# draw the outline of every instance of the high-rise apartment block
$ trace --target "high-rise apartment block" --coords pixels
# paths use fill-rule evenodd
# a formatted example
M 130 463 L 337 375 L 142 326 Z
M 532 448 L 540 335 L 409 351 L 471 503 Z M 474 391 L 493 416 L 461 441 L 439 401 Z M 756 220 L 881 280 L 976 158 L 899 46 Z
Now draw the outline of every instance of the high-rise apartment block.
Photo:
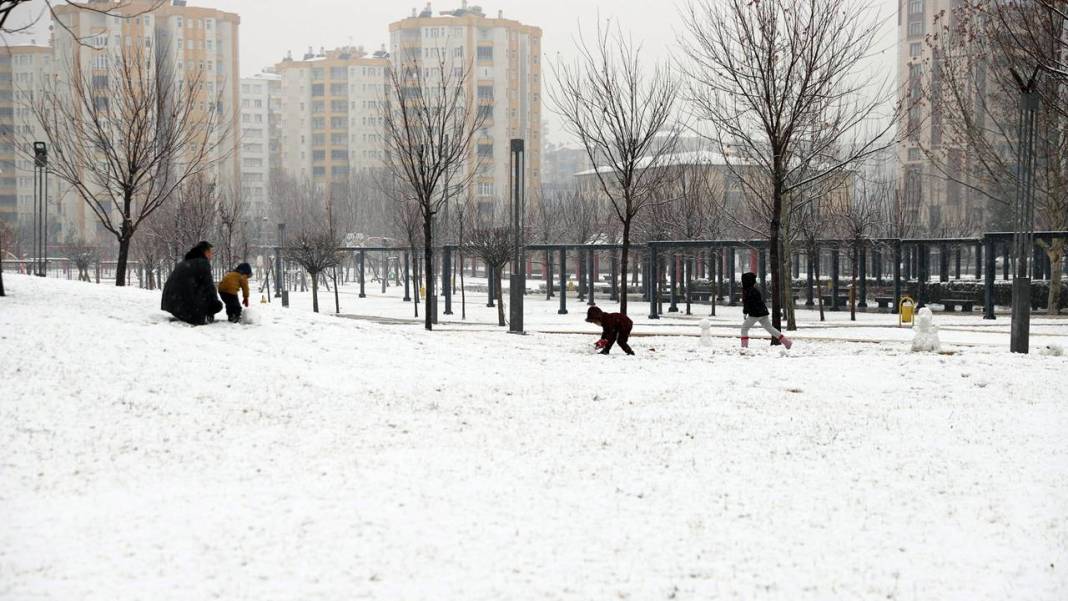
M 309 52 L 300 60 L 288 58 L 274 67 L 281 79 L 281 119 L 282 169 L 285 174 L 294 179 L 311 181 L 325 190 L 346 184 L 356 172 L 380 166 L 383 158 L 382 107 L 389 62 L 384 51 L 369 55 L 359 47 L 344 47 L 328 51 Z
M 898 78 L 901 104 L 906 110 L 901 126 L 905 133 L 898 145 L 899 182 L 905 209 L 911 212 L 910 221 L 932 235 L 961 235 L 972 229 L 991 227 L 996 212 L 986 196 L 972 189 L 984 185 L 977 181 L 971 181 L 966 149 L 952 146 L 952 140 L 959 139 L 943 119 L 944 103 L 934 100 L 944 91 L 937 58 L 942 50 L 930 42 L 929 34 L 936 33 L 936 18 L 952 19 L 952 11 L 962 6 L 958 0 L 899 0 L 898 19 Z M 937 162 L 931 160 L 929 155 L 937 156 Z
M 18 228 L 21 222 L 27 229 L 33 218 L 32 214 L 34 198 L 34 162 L 31 156 L 32 143 L 43 139 L 41 128 L 34 117 L 31 106 L 52 72 L 52 48 L 34 45 L 0 47 L 0 221 L 12 229 Z
M 442 57 L 448 58 L 450 66 L 459 61 L 470 75 L 467 82 L 468 96 L 476 102 L 484 123 L 471 149 L 468 165 L 479 165 L 469 192 L 478 204 L 480 213 L 485 214 L 509 199 L 510 140 L 517 137 L 525 140 L 527 190 L 538 191 L 541 181 L 542 141 L 541 86 L 541 29 L 503 18 L 502 12 L 495 18 L 487 17 L 480 7 L 468 6 L 465 0 L 459 9 L 434 14 L 430 3 L 419 13 L 414 11 L 410 17 L 390 24 L 391 59 L 395 65 L 417 63 L 432 67 Z
M 109 61 L 116 61 L 124 53 L 146 61 L 147 73 L 169 72 L 183 82 L 198 77 L 204 98 L 202 111 L 217 110 L 219 125 L 207 134 L 214 136 L 218 162 L 210 176 L 223 188 L 240 179 L 240 128 L 234 124 L 238 114 L 239 84 L 239 18 L 237 14 L 201 7 L 188 6 L 185 0 L 174 0 L 161 6 L 152 0 L 90 0 L 91 11 L 72 5 L 57 5 L 55 12 L 61 24 L 53 27 L 52 43 L 54 76 L 60 81 L 73 77 L 91 77 L 95 87 L 106 93 Z M 96 234 L 93 217 L 83 202 L 72 194 L 64 194 L 63 204 L 70 208 L 65 225 L 69 235 L 90 239 Z
M 241 194 L 247 203 L 250 219 L 261 220 L 269 215 L 271 204 L 271 176 L 281 170 L 281 77 L 274 73 L 265 72 L 240 80 L 241 108 L 240 128 L 242 141 L 241 154 Z

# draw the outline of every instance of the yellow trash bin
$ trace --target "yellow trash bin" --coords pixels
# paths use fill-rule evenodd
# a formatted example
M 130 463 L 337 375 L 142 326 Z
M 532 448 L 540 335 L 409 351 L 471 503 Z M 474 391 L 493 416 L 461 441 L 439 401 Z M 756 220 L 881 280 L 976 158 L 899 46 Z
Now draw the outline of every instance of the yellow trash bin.
M 899 319 L 899 327 L 907 324 L 911 326 L 913 323 L 913 319 L 915 314 L 916 304 L 912 298 L 908 296 L 902 296 L 900 300 L 898 309 Z

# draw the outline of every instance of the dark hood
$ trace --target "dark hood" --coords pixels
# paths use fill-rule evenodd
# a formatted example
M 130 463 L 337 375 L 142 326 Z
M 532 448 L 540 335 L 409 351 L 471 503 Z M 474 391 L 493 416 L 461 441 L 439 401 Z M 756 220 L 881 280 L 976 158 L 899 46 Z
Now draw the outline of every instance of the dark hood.
M 600 322 L 604 314 L 604 313 L 598 306 L 592 306 L 588 308 L 586 320 L 587 322 L 591 322 L 595 321 Z
M 205 252 L 213 247 L 211 244 L 205 241 L 202 241 L 188 251 L 184 257 L 184 260 L 189 260 L 201 258 L 205 258 Z
M 741 279 L 744 288 L 749 288 L 754 286 L 756 282 L 756 274 L 751 272 L 743 273 Z

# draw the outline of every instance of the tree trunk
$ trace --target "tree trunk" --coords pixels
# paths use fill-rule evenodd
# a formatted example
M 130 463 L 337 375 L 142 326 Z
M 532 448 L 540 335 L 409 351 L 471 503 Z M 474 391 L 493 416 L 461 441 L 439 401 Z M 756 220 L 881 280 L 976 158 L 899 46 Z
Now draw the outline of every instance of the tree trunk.
M 466 320 L 466 300 L 464 280 L 464 259 L 462 253 L 459 253 L 459 267 L 460 265 L 459 273 L 461 297 L 461 316 L 462 320 Z
M 817 251 L 813 250 L 816 257 L 813 268 L 815 277 L 817 300 L 817 304 L 819 311 L 820 321 L 825 322 L 825 316 L 824 307 L 822 299 L 822 288 L 820 270 L 821 257 Z
M 131 235 L 127 233 L 124 225 L 123 231 L 118 240 L 119 246 L 115 277 L 116 277 L 115 286 L 122 287 L 126 285 L 126 277 L 127 267 L 131 242 Z
M 1059 314 L 1059 306 L 1061 295 L 1061 286 L 1063 279 L 1063 269 L 1061 265 L 1064 256 L 1065 244 L 1065 239 L 1056 239 L 1044 250 L 1049 258 L 1051 267 L 1050 273 L 1047 315 L 1054 316 Z
M 776 179 L 773 191 L 772 217 L 769 230 L 769 260 L 771 264 L 772 275 L 772 289 L 770 294 L 773 306 L 771 311 L 773 327 L 778 330 L 782 331 L 781 318 L 781 301 L 782 279 L 780 239 L 780 232 L 783 195 L 783 189 L 782 178 L 778 176 L 782 169 L 776 165 Z M 780 345 L 778 340 L 772 339 L 771 345 Z M 780 158 L 776 156 L 776 163 L 780 163 Z
M 496 277 L 496 288 L 497 296 L 498 316 L 499 326 L 506 326 L 505 315 L 505 309 L 503 301 L 503 289 L 502 282 L 503 264 L 494 268 L 494 272 Z
M 784 287 L 783 296 L 783 304 L 787 322 L 786 327 L 787 331 L 797 331 L 796 316 L 796 300 L 793 295 L 793 280 L 791 275 L 789 287 Z M 791 274 L 789 263 L 790 258 L 792 255 L 792 243 L 788 242 L 784 242 L 784 251 L 781 260 L 781 269 L 784 273 Z
M 859 250 L 859 242 L 855 240 L 853 246 L 852 252 L 851 269 L 850 305 L 850 315 L 851 321 L 856 321 L 856 304 Z
M 425 290 L 424 297 L 426 300 L 426 304 L 424 312 L 424 328 L 430 332 L 433 328 L 433 306 L 436 299 L 434 289 L 432 234 L 433 219 L 429 211 L 425 211 L 423 228 L 424 238 L 424 274 Z
M 313 312 L 317 313 L 319 312 L 318 297 L 317 295 L 318 291 L 318 274 L 311 274 L 311 284 L 313 300 Z
M 620 308 L 620 313 L 626 315 L 628 307 L 627 280 L 627 271 L 629 260 L 630 240 L 631 218 L 627 217 L 624 221 L 623 226 L 623 236 L 619 276 L 621 285 L 619 298 Z

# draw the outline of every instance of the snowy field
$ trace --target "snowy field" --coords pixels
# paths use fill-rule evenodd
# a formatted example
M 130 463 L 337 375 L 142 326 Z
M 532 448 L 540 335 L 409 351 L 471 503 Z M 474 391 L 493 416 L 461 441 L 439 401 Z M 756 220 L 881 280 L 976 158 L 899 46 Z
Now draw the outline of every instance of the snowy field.
M 392 296 L 357 299 L 349 286 L 341 291 L 342 313 L 394 320 L 345 319 L 311 312 L 309 294 L 295 294 L 292 309 L 255 304 L 255 324 L 194 328 L 171 322 L 159 310 L 159 293 L 4 274 L 9 295 L 0 304 L 0 600 L 224 599 L 274 600 L 749 599 L 1064 600 L 1068 585 L 1068 357 L 1008 354 L 1007 320 L 936 316 L 949 355 L 913 355 L 894 315 L 835 316 L 821 327 L 807 311 L 790 353 L 757 341 L 748 353 L 737 350 L 738 309 L 720 309 L 711 346 L 700 346 L 696 317 L 636 318 L 636 357 L 592 355 L 596 331 L 581 321 L 586 306 L 570 301 L 571 315 L 556 316 L 556 302 L 530 297 L 529 336 L 511 336 L 491 326 L 496 312 L 476 296 L 468 325 L 443 317 L 441 331 L 429 334 L 407 321 L 412 307 Z M 1068 345 L 1068 321 L 1037 319 L 1034 346 Z M 321 307 L 333 312 L 333 294 L 323 291 Z

